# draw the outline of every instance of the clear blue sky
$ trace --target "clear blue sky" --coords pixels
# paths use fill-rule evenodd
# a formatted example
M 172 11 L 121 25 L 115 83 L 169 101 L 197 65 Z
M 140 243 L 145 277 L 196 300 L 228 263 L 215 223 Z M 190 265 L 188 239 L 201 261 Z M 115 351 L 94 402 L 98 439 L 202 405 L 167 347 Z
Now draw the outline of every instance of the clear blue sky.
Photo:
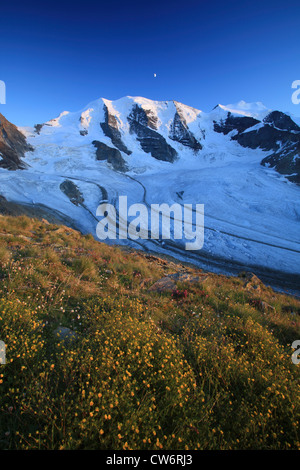
M 5 80 L 7 92 L 7 105 L 0 105 L 0 112 L 17 125 L 33 125 L 57 116 L 63 110 L 76 111 L 97 98 L 117 99 L 126 95 L 139 96 L 160 100 L 174 99 L 208 112 L 218 103 L 227 104 L 239 101 L 261 101 L 270 108 L 283 110 L 300 116 L 300 105 L 294 105 L 291 100 L 292 90 L 291 85 L 294 80 L 300 80 L 300 0 L 251 0 L 234 0 L 218 1 L 190 0 L 172 1 L 156 0 L 148 1 L 116 0 L 48 1 L 24 1 L 18 5 L 18 1 L 1 3 L 0 12 L 0 80 Z

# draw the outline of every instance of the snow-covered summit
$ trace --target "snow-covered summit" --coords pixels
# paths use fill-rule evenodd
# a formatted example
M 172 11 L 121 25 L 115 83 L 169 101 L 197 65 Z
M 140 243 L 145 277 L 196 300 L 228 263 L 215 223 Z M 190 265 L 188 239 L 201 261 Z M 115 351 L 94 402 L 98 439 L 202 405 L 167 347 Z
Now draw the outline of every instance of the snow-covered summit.
M 73 224 L 83 232 L 95 233 L 97 222 L 96 209 L 103 200 L 115 205 L 119 195 L 128 196 L 128 204 L 142 203 L 149 207 L 152 203 L 205 204 L 205 245 L 199 253 L 186 253 L 180 240 L 167 241 L 147 240 L 127 241 L 121 242 L 158 252 L 167 253 L 209 268 L 220 266 L 226 270 L 257 266 L 299 274 L 300 259 L 299 234 L 300 207 L 299 190 L 300 176 L 300 128 L 291 116 L 276 110 L 272 111 L 259 102 L 250 104 L 243 101 L 229 105 L 219 105 L 208 113 L 174 100 L 156 101 L 137 96 L 128 96 L 118 100 L 96 99 L 77 112 L 64 112 L 31 130 L 27 128 L 12 131 L 0 149 L 0 196 L 19 203 L 46 208 L 72 220 Z M 15 145 L 15 155 L 10 152 L 15 139 L 23 145 Z
M 71 148 L 96 148 L 96 157 L 119 170 L 138 172 L 160 168 L 157 162 L 165 162 L 180 165 L 184 168 L 187 164 L 191 167 L 205 166 L 208 161 L 215 163 L 240 159 L 243 154 L 243 148 L 256 150 L 246 157 L 261 162 L 265 165 L 273 167 L 293 181 L 300 182 L 298 165 L 299 137 L 300 129 L 290 116 L 278 111 L 272 111 L 260 102 L 248 103 L 242 100 L 235 104 L 219 105 L 209 112 L 205 112 L 174 100 L 157 101 L 138 96 L 126 96 L 116 100 L 100 98 L 89 103 L 83 109 L 76 112 L 64 111 L 57 117 L 42 124 L 36 124 L 34 134 L 25 133 L 31 145 L 37 148 L 44 144 L 61 145 Z
M 223 105 L 219 104 L 220 108 L 233 114 L 244 116 L 252 117 L 261 121 L 273 110 L 269 109 L 261 102 L 248 103 L 242 100 L 234 104 Z

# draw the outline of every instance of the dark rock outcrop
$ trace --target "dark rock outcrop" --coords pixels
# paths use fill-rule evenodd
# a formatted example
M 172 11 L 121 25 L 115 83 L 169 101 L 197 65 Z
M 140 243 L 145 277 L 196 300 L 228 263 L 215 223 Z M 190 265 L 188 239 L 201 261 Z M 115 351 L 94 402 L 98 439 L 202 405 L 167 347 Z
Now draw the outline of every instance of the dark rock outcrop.
M 148 127 L 154 130 L 156 130 L 158 121 L 157 116 L 155 116 L 151 110 L 148 110 L 141 107 L 137 105 L 134 105 L 130 114 L 130 119 L 137 122 L 142 125 L 146 127 Z
M 106 105 L 104 105 L 105 121 L 104 123 L 100 123 L 100 125 L 103 131 L 104 135 L 110 138 L 113 145 L 118 149 L 128 155 L 132 153 L 126 146 L 123 142 L 121 137 L 121 133 L 118 127 L 118 124 L 116 118 L 111 114 L 110 114 L 108 109 Z
M 80 192 L 78 188 L 72 181 L 68 180 L 64 180 L 60 185 L 61 190 L 70 200 L 75 206 L 81 205 L 84 203 L 84 199 L 82 193 Z
M 79 119 L 80 125 L 81 123 L 82 128 L 79 132 L 81 136 L 85 136 L 88 135 L 88 131 L 84 126 L 84 119 L 82 115 Z
M 148 289 L 150 292 L 154 291 L 159 293 L 168 291 L 171 292 L 175 289 L 176 289 L 176 285 L 175 281 L 168 276 L 165 277 L 157 281 Z
M 202 145 L 197 140 L 188 128 L 186 122 L 177 110 L 175 114 L 173 121 L 171 125 L 169 136 L 170 139 L 178 142 L 185 146 L 189 147 L 195 151 L 202 150 Z
M 27 151 L 32 151 L 33 149 L 27 142 L 25 136 L 18 130 L 16 126 L 11 123 L 0 113 L 0 167 L 10 170 L 24 169 L 26 166 L 22 159 Z
M 277 172 L 284 175 L 292 182 L 296 183 L 300 185 L 300 140 L 298 143 L 287 145 L 281 150 L 270 155 L 266 157 L 262 160 L 261 165 L 270 167 L 275 168 Z
M 116 171 L 119 171 L 124 172 L 128 170 L 127 166 L 119 150 L 108 146 L 102 142 L 98 141 L 93 141 L 92 144 L 97 148 L 96 152 L 96 156 L 97 160 L 104 161 L 106 161 L 111 164 Z
M 267 127 L 273 127 L 274 146 L 275 152 L 263 159 L 261 163 L 264 166 L 268 166 L 276 169 L 277 172 L 284 175 L 292 182 L 300 184 L 300 127 L 287 115 L 278 111 L 273 111 L 263 120 Z
M 146 116 L 147 116 L 148 124 L 147 124 L 151 129 L 156 130 L 158 126 L 158 119 L 156 115 L 150 110 L 146 109 L 144 109 Z
M 169 291 L 174 292 L 177 288 L 177 282 L 193 283 L 204 282 L 209 276 L 205 274 L 197 274 L 186 272 L 175 272 L 177 273 L 170 274 L 162 278 L 157 281 L 148 289 L 149 291 L 162 292 Z
M 38 134 L 39 136 L 40 134 L 40 132 L 44 125 L 45 124 L 35 124 L 34 127 L 35 131 L 34 132 Z
M 293 131 L 300 132 L 300 127 L 287 115 L 282 112 L 277 111 L 273 111 L 266 116 L 263 121 L 265 123 L 282 130 L 289 131 Z
M 246 117 L 233 116 L 229 111 L 225 120 L 221 120 L 218 122 L 214 120 L 214 131 L 226 135 L 232 131 L 237 131 L 238 135 L 245 131 L 245 130 L 250 128 L 261 122 L 251 117 Z
M 150 153 L 152 157 L 158 160 L 170 162 L 174 162 L 177 158 L 177 154 L 176 150 L 167 143 L 164 137 L 157 132 L 152 129 L 148 127 L 148 118 L 145 110 L 137 105 L 135 105 L 132 110 L 128 118 L 130 126 L 130 134 L 136 134 L 138 140 L 144 152 Z
M 226 134 L 232 131 L 237 131 L 231 136 L 231 140 L 236 140 L 242 147 L 255 149 L 259 148 L 265 151 L 273 152 L 261 160 L 261 165 L 275 168 L 279 173 L 284 175 L 291 181 L 300 184 L 300 127 L 287 115 L 278 111 L 273 111 L 266 116 L 262 122 L 250 117 L 238 117 L 234 116 L 229 112 L 225 121 L 214 122 L 214 131 Z M 262 124 L 255 129 L 251 130 L 256 124 Z

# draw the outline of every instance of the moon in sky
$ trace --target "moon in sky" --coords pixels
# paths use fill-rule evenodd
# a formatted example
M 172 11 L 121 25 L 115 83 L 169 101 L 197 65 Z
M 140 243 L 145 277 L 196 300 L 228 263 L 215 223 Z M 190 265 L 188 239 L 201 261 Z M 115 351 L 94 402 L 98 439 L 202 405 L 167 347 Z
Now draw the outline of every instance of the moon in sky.
M 156 77 L 156 73 L 154 73 L 154 79 Z

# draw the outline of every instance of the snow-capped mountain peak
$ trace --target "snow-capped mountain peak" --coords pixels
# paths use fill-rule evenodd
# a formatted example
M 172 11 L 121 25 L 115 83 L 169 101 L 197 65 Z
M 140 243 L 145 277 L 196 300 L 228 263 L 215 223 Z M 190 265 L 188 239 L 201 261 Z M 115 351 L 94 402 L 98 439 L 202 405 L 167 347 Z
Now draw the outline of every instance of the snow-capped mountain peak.
M 295 257 L 299 255 L 299 230 L 300 208 L 299 204 L 300 164 L 300 127 L 287 114 L 269 109 L 260 102 L 248 103 L 241 101 L 235 104 L 219 105 L 207 113 L 174 100 L 156 101 L 138 96 L 127 96 L 118 100 L 99 98 L 76 112 L 63 112 L 56 118 L 35 126 L 32 132 L 16 128 L 0 117 L 0 195 L 9 200 L 48 210 L 72 222 L 80 231 L 94 233 L 97 224 L 96 211 L 101 200 L 115 204 L 119 196 L 127 195 L 128 203 L 159 204 L 205 204 L 205 243 L 202 252 L 194 254 L 183 251 L 181 241 L 163 242 L 150 240 L 130 241 L 133 245 L 191 260 L 195 263 L 210 263 L 234 266 L 255 265 L 295 273 L 299 271 L 300 261 L 295 264 Z
M 245 116 L 252 117 L 261 121 L 273 110 L 267 108 L 262 102 L 258 102 L 248 103 L 242 100 L 234 104 L 223 105 L 219 104 L 219 107 L 224 110 L 233 114 Z

